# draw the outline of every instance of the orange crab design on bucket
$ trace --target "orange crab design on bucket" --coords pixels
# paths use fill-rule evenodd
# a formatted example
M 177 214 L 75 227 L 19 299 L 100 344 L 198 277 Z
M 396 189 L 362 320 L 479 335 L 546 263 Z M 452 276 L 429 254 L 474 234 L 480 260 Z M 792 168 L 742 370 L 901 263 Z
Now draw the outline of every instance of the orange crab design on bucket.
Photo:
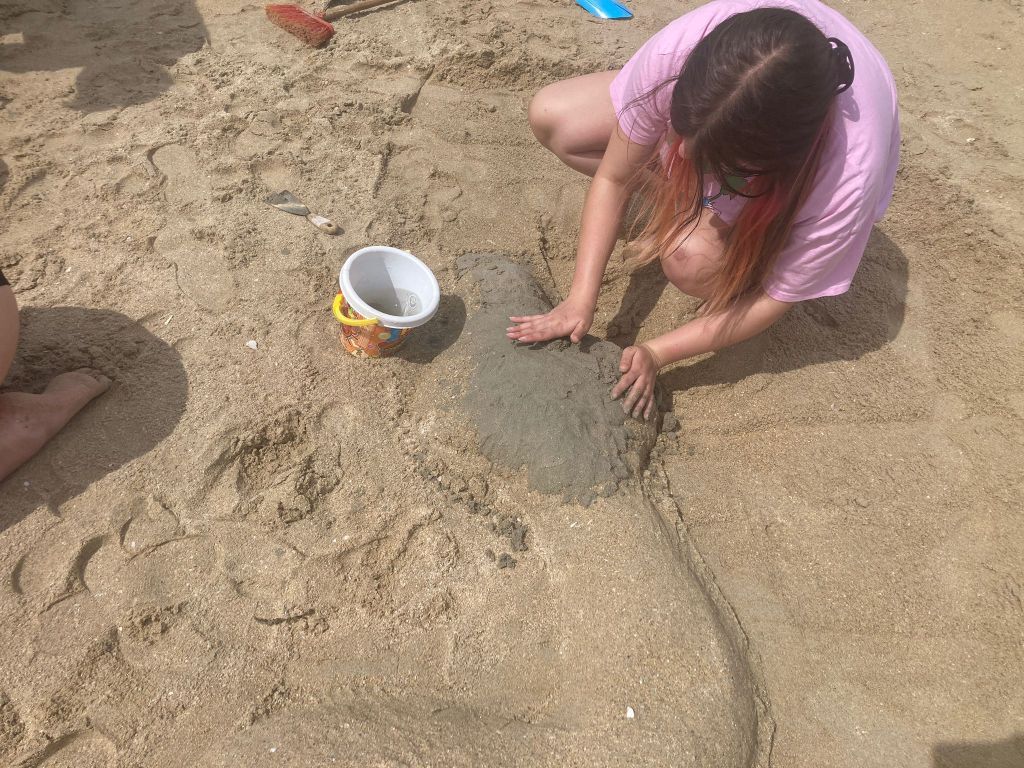
M 340 291 L 335 298 L 333 310 L 336 318 L 342 324 L 341 339 L 344 348 L 351 354 L 358 357 L 374 358 L 389 355 L 399 348 L 413 329 L 390 328 L 379 324 L 376 319 L 363 317 L 350 306 Z

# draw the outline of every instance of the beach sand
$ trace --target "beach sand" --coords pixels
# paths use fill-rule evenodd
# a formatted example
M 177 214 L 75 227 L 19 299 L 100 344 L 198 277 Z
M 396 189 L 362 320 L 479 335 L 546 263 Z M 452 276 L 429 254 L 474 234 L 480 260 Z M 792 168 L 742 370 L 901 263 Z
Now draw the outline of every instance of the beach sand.
M 542 392 L 601 383 L 600 349 L 546 351 L 560 368 L 505 355 L 467 253 L 523 269 L 524 301 L 567 292 L 586 182 L 539 148 L 525 121 L 530 94 L 555 79 L 620 66 L 652 32 L 696 3 L 634 2 L 634 21 L 600 23 L 569 2 L 405 2 L 339 21 L 331 44 L 314 52 L 266 21 L 261 5 L 235 0 L 6 0 L 0 15 L 0 263 L 22 305 L 23 339 L 7 386 L 38 390 L 53 374 L 85 366 L 108 374 L 115 384 L 0 490 L 0 765 L 25 766 L 579 765 L 1017 768 L 1024 763 L 1024 540 L 1021 515 L 1024 400 L 1023 147 L 1021 2 L 836 3 L 885 53 L 899 84 L 905 145 L 896 193 L 849 295 L 802 304 L 761 338 L 662 373 L 662 429 L 626 427 L 598 408 L 595 429 L 527 403 L 494 372 L 528 370 Z M 440 313 L 393 358 L 368 362 L 344 354 L 330 310 L 340 266 L 355 249 L 377 243 L 409 249 L 435 270 L 443 293 Z M 591 333 L 624 345 L 685 322 L 696 307 L 649 269 L 631 274 L 614 255 Z M 334 238 L 262 202 L 285 188 L 345 230 Z M 555 464 L 572 440 L 598 451 L 576 466 Z

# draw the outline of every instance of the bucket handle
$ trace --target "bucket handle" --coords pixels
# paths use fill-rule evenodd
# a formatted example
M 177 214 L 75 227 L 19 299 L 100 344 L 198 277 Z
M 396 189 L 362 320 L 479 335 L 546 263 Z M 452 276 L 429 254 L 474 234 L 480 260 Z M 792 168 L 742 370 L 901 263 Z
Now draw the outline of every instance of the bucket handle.
M 355 319 L 347 317 L 342 311 L 341 305 L 344 299 L 343 293 L 339 292 L 336 296 L 333 303 L 333 313 L 336 319 L 343 324 L 351 326 L 362 327 L 372 326 L 378 324 L 378 320 L 374 318 Z

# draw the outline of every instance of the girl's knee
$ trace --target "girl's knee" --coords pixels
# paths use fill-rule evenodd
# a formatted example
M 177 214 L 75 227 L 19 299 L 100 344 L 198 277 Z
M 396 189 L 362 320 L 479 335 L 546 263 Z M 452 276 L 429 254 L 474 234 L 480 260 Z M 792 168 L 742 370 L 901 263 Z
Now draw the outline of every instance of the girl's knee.
M 709 265 L 705 256 L 701 253 L 695 253 L 696 249 L 688 242 L 684 242 L 673 253 L 662 259 L 661 263 L 663 271 L 667 279 L 680 291 L 695 298 L 706 299 L 712 294 L 716 275 L 715 270 Z
M 663 270 L 669 281 L 685 294 L 707 300 L 714 292 L 723 268 L 729 226 L 709 211 L 704 210 L 694 230 L 668 255 L 662 261 Z
M 557 102 L 550 92 L 551 86 L 542 89 L 534 96 L 529 105 L 528 112 L 528 119 L 531 129 L 538 141 L 546 147 L 550 148 L 557 124 L 557 116 L 554 110 Z

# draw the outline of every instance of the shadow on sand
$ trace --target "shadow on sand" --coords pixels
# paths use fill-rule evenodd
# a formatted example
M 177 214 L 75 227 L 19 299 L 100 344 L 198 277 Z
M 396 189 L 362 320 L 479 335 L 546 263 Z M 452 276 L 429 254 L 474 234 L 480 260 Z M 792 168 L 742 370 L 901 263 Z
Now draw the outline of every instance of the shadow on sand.
M 0 26 L 9 41 L 0 45 L 0 72 L 33 72 L 80 68 L 73 93 L 65 105 L 85 113 L 145 103 L 169 89 L 173 81 L 169 68 L 183 56 L 201 49 L 207 40 L 206 28 L 193 0 L 6 0 L 0 6 Z
M 42 505 L 57 513 L 64 502 L 76 496 L 98 480 L 150 451 L 173 431 L 184 413 L 189 382 L 177 351 L 133 320 L 117 312 L 73 307 L 58 307 L 45 309 L 23 308 L 20 345 L 5 388 L 32 392 L 42 390 L 54 374 L 85 367 L 100 371 L 113 379 L 111 389 L 88 406 L 33 459 L 0 484 L 0 532 L 5 530 Z
M 431 362 L 454 343 L 460 336 L 466 321 L 466 305 L 460 297 L 449 294 L 442 294 L 437 314 L 424 326 L 415 330 L 395 355 L 405 361 L 424 364 Z
M 738 382 L 760 372 L 778 373 L 826 362 L 857 359 L 882 347 L 896 337 L 903 324 L 907 291 L 908 267 L 906 257 L 895 243 L 876 228 L 872 233 L 863 261 L 850 289 L 846 294 L 800 303 L 763 334 L 688 365 L 679 366 L 660 377 L 660 385 L 671 391 L 688 388 Z M 640 323 L 653 308 L 668 285 L 658 264 L 639 270 L 632 276 L 620 309 L 610 326 L 609 337 L 624 347 L 635 342 Z
M 932 755 L 935 768 L 1021 768 L 1024 764 L 1024 734 L 1019 734 L 1008 739 L 995 742 L 984 742 L 940 743 L 933 748 Z

